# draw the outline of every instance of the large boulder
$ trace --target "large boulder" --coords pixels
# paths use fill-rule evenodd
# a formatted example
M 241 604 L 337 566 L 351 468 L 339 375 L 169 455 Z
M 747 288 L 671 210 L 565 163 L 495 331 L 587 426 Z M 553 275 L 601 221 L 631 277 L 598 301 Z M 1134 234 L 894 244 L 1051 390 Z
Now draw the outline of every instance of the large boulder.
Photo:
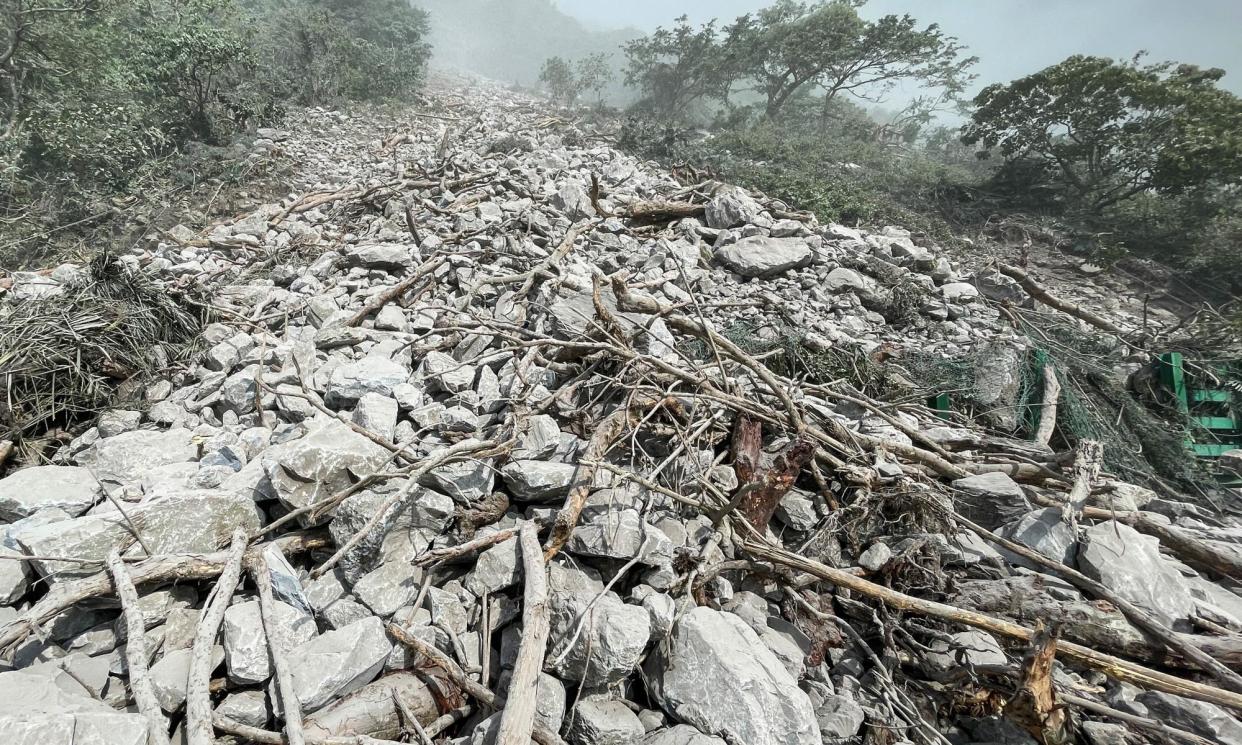
M 25 670 L 0 673 L 0 741 L 8 745 L 146 745 L 148 732 L 145 718 L 139 714 L 119 711 L 93 697 L 90 691 L 66 672 L 44 667 L 37 670 Z
M 279 500 L 291 509 L 300 508 L 351 485 L 360 479 L 380 469 L 390 456 L 388 451 L 337 420 L 329 420 L 301 439 L 268 449 L 262 456 L 264 469 Z
M 814 254 L 805 240 L 794 238 L 773 238 L 761 236 L 752 236 L 717 250 L 714 255 L 716 261 L 737 274 L 750 278 L 765 278 L 779 275 L 787 271 L 808 266 L 814 261 Z
M 226 610 L 222 630 L 223 645 L 229 677 L 238 684 L 249 685 L 266 682 L 273 672 L 270 662 L 271 657 L 258 600 L 233 604 Z M 318 633 L 312 616 L 285 603 L 277 601 L 273 603 L 276 646 L 280 653 L 287 656 L 292 649 L 313 639 Z
M 723 188 L 706 206 L 704 219 L 708 227 L 718 229 L 732 228 L 753 223 L 763 211 L 763 206 L 741 188 Z
M 1231 713 L 1215 705 L 1157 691 L 1147 691 L 1138 696 L 1138 701 L 1146 707 L 1150 716 L 1172 727 L 1196 733 L 1224 745 L 1242 745 L 1242 723 Z
M 680 618 L 667 642 L 659 646 L 643 669 L 648 690 L 671 717 L 729 741 L 757 745 L 821 745 L 819 725 L 809 697 L 751 627 L 738 616 L 698 606 Z
M 1194 612 L 1195 603 L 1181 574 L 1174 565 L 1160 555 L 1158 539 L 1138 532 L 1129 526 L 1116 521 L 1106 521 L 1084 531 L 1085 545 L 1079 548 L 1078 563 L 1082 572 L 1103 584 L 1123 598 L 1152 612 L 1169 625 L 1176 621 L 1188 619 Z
M 164 465 L 197 461 L 199 454 L 191 430 L 177 428 L 165 431 L 137 430 L 102 439 L 95 443 L 88 455 L 80 460 L 93 469 L 98 480 L 107 484 L 126 484 L 138 481 L 145 473 Z
M 371 615 L 332 632 L 328 632 L 294 648 L 289 654 L 290 670 L 294 690 L 305 712 L 310 713 L 323 707 L 334 699 L 362 688 L 381 672 L 392 647 L 381 620 Z M 279 698 L 273 695 L 271 700 L 275 701 Z
M 556 562 L 549 565 L 549 601 L 551 628 L 546 667 L 563 680 L 584 681 L 589 688 L 604 689 L 621 681 L 636 669 L 650 636 L 650 621 L 648 612 L 639 606 L 625 604 L 614 592 L 603 593 L 604 585 L 594 574 Z M 575 636 L 575 629 L 583 623 L 583 631 Z
M 36 466 L 19 470 L 0 480 L 0 519 L 11 522 L 28 517 L 43 509 L 58 508 L 74 516 L 82 514 L 102 498 L 99 482 L 87 468 L 69 466 Z
M 231 492 L 211 490 L 182 490 L 126 507 L 124 514 L 111 505 L 75 519 L 52 522 L 22 530 L 13 537 L 28 554 L 37 557 L 72 557 L 103 562 L 112 550 L 128 550 L 135 543 L 130 523 L 137 527 L 147 548 L 152 555 L 212 552 L 228 542 L 234 530 L 240 529 L 252 534 L 261 527 L 261 515 L 251 498 Z M 60 578 L 90 574 L 97 570 L 91 565 L 34 558 L 31 563 L 42 576 Z
M 1019 485 L 1007 474 L 999 472 L 989 472 L 958 479 L 953 482 L 955 508 L 960 514 L 987 529 L 993 530 L 1003 525 L 1020 519 L 1032 511 L 1032 506 Z

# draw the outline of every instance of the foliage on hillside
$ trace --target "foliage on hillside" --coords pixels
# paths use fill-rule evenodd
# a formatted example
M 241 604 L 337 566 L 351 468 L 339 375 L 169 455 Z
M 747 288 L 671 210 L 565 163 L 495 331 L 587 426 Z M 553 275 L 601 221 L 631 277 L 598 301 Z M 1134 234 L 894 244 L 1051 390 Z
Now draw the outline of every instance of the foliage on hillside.
M 1242 100 L 1217 85 L 1225 72 L 1169 63 L 1147 65 L 1079 55 L 1011 83 L 988 86 L 972 102 L 961 100 L 975 59 L 935 25 L 923 26 L 908 16 L 864 20 L 857 12 L 864 0 L 781 1 L 726 25 L 716 20 L 697 26 L 684 17 L 626 45 L 626 81 L 642 96 L 621 138 L 646 153 L 708 169 L 817 212 L 822 218 L 848 222 L 897 223 L 947 238 L 951 232 L 975 234 L 996 221 L 1049 223 L 1069 241 L 1109 259 L 1129 255 L 1153 257 L 1215 281 L 1222 290 L 1242 291 L 1242 273 L 1237 267 L 1242 228 Z M 900 112 L 870 110 L 898 81 L 921 90 Z M 954 109 L 971 117 L 963 128 L 934 127 L 937 113 Z M 693 140 L 669 135 L 709 123 L 711 135 Z
M 418 84 L 429 56 L 425 15 L 400 0 L 52 0 L 36 4 L 23 0 L 5 0 L 0 11 L 0 213 L 11 231 L 27 225 L 36 199 L 41 220 L 65 223 L 82 218 L 90 204 L 121 193 L 162 157 L 190 143 L 225 144 L 238 130 L 272 121 L 289 104 L 335 104 L 345 100 L 400 98 Z

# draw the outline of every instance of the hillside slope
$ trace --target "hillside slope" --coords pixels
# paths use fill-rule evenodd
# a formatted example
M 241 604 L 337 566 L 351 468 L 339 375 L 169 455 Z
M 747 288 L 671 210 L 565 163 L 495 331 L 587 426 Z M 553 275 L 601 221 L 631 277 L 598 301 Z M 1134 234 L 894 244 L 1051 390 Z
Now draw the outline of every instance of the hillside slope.
M 297 165 L 287 197 L 232 220 L 154 235 L 128 255 L 13 279 L 6 312 L 44 308 L 33 322 L 54 326 L 94 312 L 105 320 L 78 335 L 80 350 L 131 319 L 110 317 L 98 285 L 152 288 L 214 314 L 189 362 L 167 360 L 121 387 L 122 403 L 0 481 L 0 635 L 0 733 L 7 744 L 34 745 L 56 730 L 71 744 L 137 745 L 178 730 L 267 742 L 341 743 L 422 735 L 464 745 L 513 732 L 514 742 L 793 745 L 845 742 L 1032 742 L 1027 732 L 1081 730 L 1093 737 L 1238 739 L 1242 658 L 1242 523 L 1178 492 L 1152 470 L 1071 429 L 1070 393 L 1049 439 L 1030 439 L 1023 418 L 1042 405 L 1027 392 L 1029 350 L 1057 351 L 1052 338 L 1094 338 L 1100 359 L 1124 362 L 1125 346 L 1077 318 L 1037 304 L 995 267 L 966 270 L 895 226 L 867 232 L 829 224 L 728 184 L 681 185 L 669 173 L 594 140 L 539 102 L 484 81 L 438 79 L 417 111 L 296 112 L 269 140 Z M 39 350 L 16 348 L 12 331 L 0 337 L 0 369 L 12 391 Z M 1061 635 L 1045 671 L 1023 661 L 1038 623 Z M 5 415 L 62 427 L 10 395 Z M 1128 303 L 1102 311 L 1127 336 L 1137 319 Z M 56 374 L 26 384 L 64 405 Z M 1009 700 L 1022 672 L 1039 701 Z M 928 408 L 935 392 L 960 398 L 956 412 Z M 1050 700 L 1073 709 L 1072 720 L 1050 715 Z M 114 362 L 80 354 L 79 369 Z M 1176 322 L 1154 309 L 1146 324 Z

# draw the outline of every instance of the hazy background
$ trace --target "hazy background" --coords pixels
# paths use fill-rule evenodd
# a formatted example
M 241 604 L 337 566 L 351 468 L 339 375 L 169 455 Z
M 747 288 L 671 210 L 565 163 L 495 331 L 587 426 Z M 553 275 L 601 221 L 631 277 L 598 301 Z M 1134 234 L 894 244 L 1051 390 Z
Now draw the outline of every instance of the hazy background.
M 1222 86 L 1242 95 L 1242 0 L 973 0 L 871 0 L 859 12 L 872 19 L 889 14 L 910 14 L 923 23 L 938 23 L 950 34 L 958 37 L 980 61 L 976 69 L 979 86 L 1021 77 L 1079 52 L 1125 59 L 1140 50 L 1148 50 L 1151 61 L 1173 60 L 1229 70 Z M 558 8 L 596 29 L 635 27 L 646 32 L 685 13 L 698 23 L 714 18 L 729 19 L 769 4 L 760 0 L 558 0 Z

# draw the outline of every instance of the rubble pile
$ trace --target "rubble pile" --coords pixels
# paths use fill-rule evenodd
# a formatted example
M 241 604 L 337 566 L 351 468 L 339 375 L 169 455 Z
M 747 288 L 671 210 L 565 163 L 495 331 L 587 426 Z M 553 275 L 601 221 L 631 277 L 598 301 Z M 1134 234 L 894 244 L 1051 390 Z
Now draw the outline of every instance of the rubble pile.
M 1015 415 L 1005 351 L 1029 344 L 1004 317 L 1005 304 L 1027 300 L 1019 282 L 993 269 L 964 275 L 934 247 L 895 227 L 872 232 L 820 223 L 790 207 L 724 184 L 682 185 L 657 168 L 597 142 L 521 95 L 481 84 L 440 93 L 406 119 L 315 110 L 294 115 L 286 131 L 264 131 L 257 151 L 281 150 L 300 164 L 295 194 L 225 225 L 170 231 L 118 260 L 122 268 L 169 284 L 210 287 L 215 315 L 196 363 L 146 386 L 142 406 L 108 411 L 45 464 L 16 470 L 0 481 L 0 740 L 10 744 L 270 743 L 485 742 L 596 745 L 1047 742 L 1242 742 L 1242 596 L 1242 528 L 1194 505 L 1102 474 L 1091 443 L 1069 454 L 960 421 L 945 421 L 919 403 L 878 401 L 847 382 L 774 372 L 754 350 L 795 328 L 805 349 L 946 355 L 979 350 L 999 363 L 991 424 Z M 75 278 L 70 266 L 32 290 L 19 281 L 11 295 L 33 303 Z

